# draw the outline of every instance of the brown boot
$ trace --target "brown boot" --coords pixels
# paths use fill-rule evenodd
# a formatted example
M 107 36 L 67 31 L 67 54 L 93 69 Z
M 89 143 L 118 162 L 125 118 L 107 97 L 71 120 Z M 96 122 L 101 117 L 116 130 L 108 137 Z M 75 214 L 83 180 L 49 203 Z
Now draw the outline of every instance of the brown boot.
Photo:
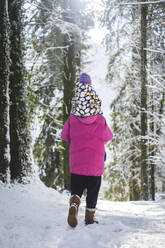
M 78 223 L 77 217 L 78 213 L 78 208 L 80 204 L 80 197 L 77 195 L 72 195 L 70 199 L 70 205 L 68 217 L 68 224 L 72 227 L 76 227 Z
M 98 223 L 96 224 L 100 223 L 96 220 L 95 220 L 94 216 L 95 214 L 95 210 L 91 209 L 86 209 L 85 216 L 85 223 L 86 225 L 91 224 Z

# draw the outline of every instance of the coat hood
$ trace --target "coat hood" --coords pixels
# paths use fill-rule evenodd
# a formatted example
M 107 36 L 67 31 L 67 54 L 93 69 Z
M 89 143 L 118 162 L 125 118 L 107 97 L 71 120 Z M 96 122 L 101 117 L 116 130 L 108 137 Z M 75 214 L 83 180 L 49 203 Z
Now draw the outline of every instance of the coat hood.
M 73 98 L 72 99 L 72 109 L 71 113 L 79 117 L 84 117 L 91 116 L 99 114 L 103 114 L 102 110 L 101 109 L 101 100 L 96 93 L 92 86 L 86 83 L 79 83 L 75 90 L 75 94 Z

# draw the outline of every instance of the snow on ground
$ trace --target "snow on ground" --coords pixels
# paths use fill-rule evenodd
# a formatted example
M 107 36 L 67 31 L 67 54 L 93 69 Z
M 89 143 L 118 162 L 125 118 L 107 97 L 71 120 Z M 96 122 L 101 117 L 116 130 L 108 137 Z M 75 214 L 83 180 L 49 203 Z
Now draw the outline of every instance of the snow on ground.
M 165 201 L 159 200 L 155 202 L 113 202 L 106 200 L 98 200 L 97 211 L 96 216 L 100 223 L 86 226 L 84 224 L 85 200 L 83 197 L 79 212 L 79 225 L 75 228 L 69 227 L 66 221 L 67 217 L 69 195 L 65 194 L 60 194 L 52 189 L 45 187 L 39 180 L 32 184 L 22 186 L 18 185 L 11 187 L 0 186 L 0 219 L 1 223 L 0 228 L 0 248 L 69 248 L 67 247 L 76 248 L 158 248 L 165 248 Z

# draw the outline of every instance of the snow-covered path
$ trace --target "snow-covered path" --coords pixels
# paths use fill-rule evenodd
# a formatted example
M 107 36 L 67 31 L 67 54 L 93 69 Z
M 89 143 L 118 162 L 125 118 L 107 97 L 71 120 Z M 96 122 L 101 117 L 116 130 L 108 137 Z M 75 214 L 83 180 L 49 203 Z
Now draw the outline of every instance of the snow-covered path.
M 125 248 L 165 248 L 165 201 L 149 202 L 112 202 L 104 200 L 99 200 L 98 203 L 97 217 L 101 223 L 87 226 L 84 225 L 84 220 L 85 202 L 83 198 L 79 213 L 79 225 L 74 229 L 70 228 L 66 222 L 68 207 L 68 201 L 69 197 L 65 194 L 60 194 L 52 189 L 46 188 L 41 182 L 37 182 L 23 187 L 15 186 L 12 189 L 1 187 L 0 192 L 0 218 L 1 222 L 0 229 L 0 248 L 69 248 L 67 247 L 76 248 Z

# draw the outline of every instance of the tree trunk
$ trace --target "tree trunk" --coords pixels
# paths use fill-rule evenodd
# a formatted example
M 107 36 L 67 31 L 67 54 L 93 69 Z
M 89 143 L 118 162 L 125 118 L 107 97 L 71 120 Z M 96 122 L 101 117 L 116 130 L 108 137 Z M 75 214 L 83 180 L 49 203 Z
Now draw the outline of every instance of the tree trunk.
M 65 36 L 64 45 L 67 47 L 68 45 L 68 48 L 65 49 L 64 56 L 64 74 L 63 78 L 64 88 L 63 107 L 63 110 L 64 122 L 67 120 L 71 112 L 72 105 L 71 102 L 74 92 L 75 85 L 76 73 L 75 57 L 73 39 L 70 40 L 72 41 L 67 41 L 69 40 L 67 35 Z M 65 189 L 69 189 L 70 187 L 70 182 L 69 163 L 69 144 L 65 142 L 64 145 L 64 185 Z
M 139 188 L 138 181 L 136 178 L 136 173 L 137 175 L 136 169 L 137 171 L 136 165 L 133 167 L 132 165 L 131 170 L 131 176 L 129 184 L 130 190 L 129 189 L 130 195 L 130 201 L 136 201 L 140 200 L 140 192 Z M 135 162 L 136 164 L 136 161 Z
M 27 177 L 31 171 L 30 150 L 30 135 L 28 129 L 28 118 L 26 102 L 27 101 L 25 81 L 24 80 L 23 52 L 22 37 L 22 31 L 23 27 L 22 20 L 22 0 L 14 1 L 16 0 L 10 0 L 9 3 L 10 32 L 10 36 L 11 50 L 10 55 L 11 61 L 10 72 L 11 70 L 10 79 L 10 98 L 11 102 L 10 113 L 10 136 L 11 140 L 10 144 L 11 156 L 10 168 L 12 181 L 16 180 L 21 183 L 21 182 L 25 182 L 25 177 Z
M 7 182 L 7 174 L 9 166 L 10 160 L 10 152 L 9 141 L 10 143 L 9 134 L 9 42 L 8 31 L 9 27 L 8 10 L 8 1 L 6 0 L 1 0 L 0 3 L 0 181 L 5 182 Z
M 150 164 L 150 188 L 151 199 L 154 200 L 155 200 L 155 164 L 153 160 L 155 155 L 155 149 L 153 145 L 150 150 L 150 155 L 152 159 L 151 163 Z M 154 135 L 154 121 L 152 121 L 151 126 L 151 131 Z M 154 105 L 152 105 L 152 109 L 154 112 Z
M 150 196 L 152 200 L 155 200 L 155 158 L 154 160 L 156 149 L 154 145 L 150 145 L 152 146 L 149 146 L 149 151 L 150 161 L 151 161 L 149 165 L 150 167 L 150 184 L 149 182 L 150 190 Z M 155 104 L 154 91 L 152 90 L 150 98 L 151 98 L 151 114 L 152 112 L 151 118 L 150 116 L 151 121 L 149 125 L 150 131 L 152 135 L 151 137 L 154 139 L 156 138 L 155 135 L 156 134 L 155 129 L 155 120 L 154 116 L 155 108 Z M 151 67 L 154 72 L 154 63 L 151 62 Z M 152 79 L 151 84 L 151 86 L 154 87 L 154 83 Z M 150 45 L 152 48 L 152 44 L 150 41 Z
M 143 49 L 146 48 L 147 40 L 147 5 L 141 5 L 141 55 L 141 137 L 141 186 L 141 198 L 144 200 L 148 200 L 148 184 L 147 165 L 147 147 L 146 143 L 147 127 L 147 78 L 146 67 L 147 61 L 146 50 Z
M 72 32 L 68 30 L 68 34 L 64 34 L 64 47 L 67 47 L 64 49 L 63 62 L 64 60 L 63 75 L 63 84 L 64 88 L 63 103 L 63 122 L 65 122 L 68 118 L 71 112 L 72 105 L 71 102 L 74 92 L 76 76 L 76 62 L 75 53 L 74 36 Z M 70 182 L 69 161 L 69 144 L 65 142 L 63 142 L 64 150 L 64 188 L 69 190 L 70 188 Z M 67 0 L 63 0 L 62 5 L 64 10 L 63 17 L 64 21 L 68 22 L 69 23 L 74 23 L 74 18 L 73 13 L 64 11 L 67 9 L 70 10 L 72 6 L 71 7 L 71 2 Z
M 136 126 L 140 126 L 140 124 L 138 120 L 137 121 L 137 117 L 139 117 L 139 110 L 132 107 L 131 109 L 130 107 L 130 114 L 133 121 L 130 126 L 131 130 L 131 134 L 133 138 L 130 148 L 132 150 L 132 154 L 131 159 L 132 165 L 130 168 L 130 176 L 131 174 L 130 181 L 130 200 L 135 201 L 141 200 L 140 199 L 140 190 L 139 177 L 140 161 L 140 156 L 136 155 L 135 150 L 140 148 L 140 143 L 138 138 L 140 134 L 140 133 L 135 126 L 134 123 L 136 123 Z M 130 86 L 132 89 L 133 95 L 138 94 L 137 90 L 133 81 L 135 77 L 139 78 L 139 72 L 141 63 L 140 62 L 136 45 L 132 48 L 132 70 L 131 74 L 129 78 L 130 83 L 129 81 Z M 137 28 L 137 20 L 139 20 L 140 22 L 139 15 L 139 8 L 132 6 L 132 23 L 136 28 L 133 29 L 132 38 L 134 40 L 135 44 L 139 44 L 140 38 L 139 25 Z M 135 96 L 132 102 L 133 106 L 139 106 L 140 102 Z M 135 32 L 137 37 L 135 38 Z

